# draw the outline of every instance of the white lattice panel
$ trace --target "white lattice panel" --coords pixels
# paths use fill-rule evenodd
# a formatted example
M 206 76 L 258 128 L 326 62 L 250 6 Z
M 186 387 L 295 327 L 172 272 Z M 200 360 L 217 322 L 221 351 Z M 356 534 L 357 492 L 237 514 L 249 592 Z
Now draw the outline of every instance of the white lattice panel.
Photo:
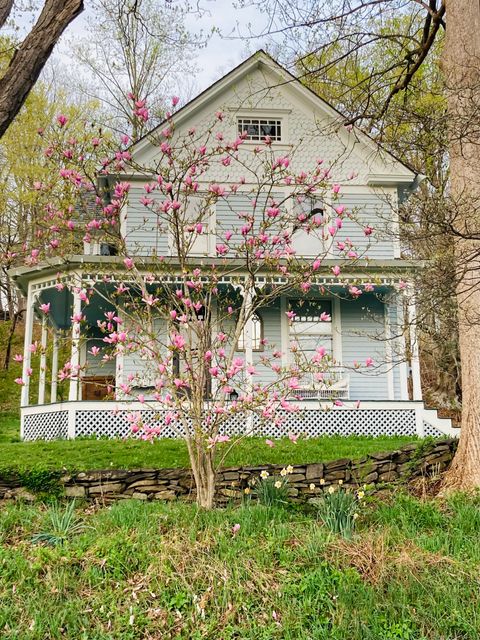
M 423 423 L 424 433 L 425 437 L 440 437 L 444 435 L 446 435 L 440 431 L 440 430 L 429 423 L 425 421 Z
M 24 416 L 24 427 L 23 436 L 24 440 L 42 440 L 67 439 L 68 419 L 68 411 L 54 411 L 50 412 L 40 413 Z
M 360 435 L 369 436 L 392 435 L 416 435 L 415 409 L 343 409 L 326 411 L 318 409 L 305 410 L 300 413 L 281 412 L 282 426 L 276 426 L 272 423 L 261 424 L 257 416 L 252 418 L 253 434 L 269 437 L 278 437 L 291 433 L 305 437 L 315 437 L 325 435 Z M 110 409 L 77 409 L 75 415 L 75 437 L 109 437 L 126 438 L 132 436 L 131 426 L 127 418 L 131 412 L 124 410 Z M 24 431 L 26 440 L 63 438 L 67 437 L 68 412 L 64 411 L 25 416 Z M 174 438 L 182 434 L 181 426 L 173 427 L 164 423 L 165 411 L 157 411 L 146 409 L 140 411 L 143 424 L 150 428 L 159 428 L 159 437 Z M 220 433 L 232 435 L 244 433 L 247 425 L 245 416 L 239 414 L 231 417 L 223 426 Z M 440 436 L 441 432 L 424 422 L 425 435 Z M 138 436 L 143 436 L 141 431 Z

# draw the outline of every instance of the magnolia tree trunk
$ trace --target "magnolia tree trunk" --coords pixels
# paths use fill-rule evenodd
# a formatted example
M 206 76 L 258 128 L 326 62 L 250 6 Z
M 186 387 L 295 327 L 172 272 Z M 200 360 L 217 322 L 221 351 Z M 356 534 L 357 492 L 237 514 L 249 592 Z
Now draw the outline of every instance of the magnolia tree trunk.
M 212 450 L 205 448 L 205 443 L 200 441 L 200 443 L 190 439 L 187 443 L 197 494 L 197 503 L 199 507 L 206 509 L 212 509 L 214 505 L 215 487 L 215 482 L 216 474 L 214 464 L 214 455 Z
M 469 490 L 480 486 L 480 241 L 466 238 L 478 233 L 480 217 L 480 0 L 448 0 L 447 7 L 448 23 L 443 63 L 448 92 L 448 108 L 449 114 L 451 197 L 458 211 L 457 228 L 465 237 L 459 237 L 456 243 L 457 296 L 459 311 L 459 340 L 462 374 L 462 427 L 458 450 L 445 480 L 445 488 Z

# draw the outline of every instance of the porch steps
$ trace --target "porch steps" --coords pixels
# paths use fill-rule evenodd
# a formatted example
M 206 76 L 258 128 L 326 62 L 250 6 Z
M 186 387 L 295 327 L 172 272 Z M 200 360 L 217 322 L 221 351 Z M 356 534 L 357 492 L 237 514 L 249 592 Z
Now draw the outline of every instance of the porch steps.
M 452 437 L 459 437 L 460 433 L 460 429 L 452 426 L 452 422 L 450 418 L 440 418 L 436 409 L 430 409 L 425 407 L 423 410 L 423 415 L 424 429 L 428 436 L 429 427 L 439 431 L 443 434 Z

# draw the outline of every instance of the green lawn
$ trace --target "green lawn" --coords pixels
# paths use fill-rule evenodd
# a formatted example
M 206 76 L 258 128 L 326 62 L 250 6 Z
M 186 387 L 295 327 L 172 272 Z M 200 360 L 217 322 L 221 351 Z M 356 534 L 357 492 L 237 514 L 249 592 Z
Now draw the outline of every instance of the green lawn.
M 124 501 L 108 508 L 79 510 L 81 521 L 89 528 L 68 536 L 66 543 L 52 548 L 33 543 L 32 535 L 51 529 L 44 506 L 10 505 L 0 510 L 0 635 L 3 640 L 204 640 L 478 640 L 480 633 L 480 499 L 456 496 L 445 503 L 419 500 L 399 492 L 387 502 L 370 502 L 362 508 L 353 539 L 349 542 L 332 535 L 312 512 L 289 508 L 274 510 L 254 504 L 210 512 L 198 512 L 194 506 L 180 503 L 165 504 Z M 231 534 L 234 523 L 241 525 L 236 535 Z
M 54 469 L 64 468 L 82 470 L 107 467 L 126 468 L 146 467 L 157 468 L 188 466 L 188 458 L 185 445 L 182 440 L 162 439 L 151 443 L 131 439 L 125 440 L 103 440 L 84 439 L 73 441 L 39 442 L 19 442 L 18 418 L 8 414 L 0 417 L 0 469 L 15 468 L 22 470 L 29 470 L 33 468 Z M 225 465 L 253 465 L 266 463 L 291 464 L 325 461 L 346 457 L 359 458 L 369 453 L 396 449 L 413 440 L 411 437 L 381 437 L 377 438 L 355 437 L 322 437 L 311 439 L 300 440 L 295 445 L 287 437 L 277 441 L 274 448 L 268 447 L 263 439 L 248 438 L 231 451 L 226 460 Z

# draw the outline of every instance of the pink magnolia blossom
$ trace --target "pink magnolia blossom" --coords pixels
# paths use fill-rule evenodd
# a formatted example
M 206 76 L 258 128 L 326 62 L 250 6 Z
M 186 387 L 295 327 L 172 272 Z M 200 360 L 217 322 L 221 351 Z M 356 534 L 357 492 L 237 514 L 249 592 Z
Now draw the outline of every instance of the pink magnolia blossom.
M 58 123 L 60 127 L 64 127 L 67 122 L 68 122 L 68 118 L 64 114 L 61 114 L 57 115 L 57 123 Z
M 367 357 L 367 358 L 365 363 L 367 367 L 372 367 L 374 363 L 373 359 L 371 357 Z
M 271 439 L 266 439 L 265 442 L 265 444 L 271 448 L 272 448 L 276 445 L 275 444 Z
M 341 271 L 341 270 L 340 266 L 336 265 L 332 267 L 332 272 L 337 278 L 340 275 Z
M 131 258 L 127 257 L 124 260 L 124 264 L 127 269 L 132 269 L 134 266 L 134 262 Z
M 39 307 L 42 312 L 46 315 L 48 315 L 50 311 L 50 308 L 51 304 L 49 303 L 44 303 L 39 306 Z
M 19 377 L 14 380 L 14 381 L 16 384 L 21 386 L 25 384 L 23 378 Z
M 14 358 L 14 361 L 19 363 L 23 362 L 23 355 L 19 354 L 15 354 L 13 360 Z
M 234 524 L 231 530 L 232 532 L 232 536 L 236 536 L 239 531 L 240 531 L 241 526 L 239 523 L 235 523 L 237 524 Z

